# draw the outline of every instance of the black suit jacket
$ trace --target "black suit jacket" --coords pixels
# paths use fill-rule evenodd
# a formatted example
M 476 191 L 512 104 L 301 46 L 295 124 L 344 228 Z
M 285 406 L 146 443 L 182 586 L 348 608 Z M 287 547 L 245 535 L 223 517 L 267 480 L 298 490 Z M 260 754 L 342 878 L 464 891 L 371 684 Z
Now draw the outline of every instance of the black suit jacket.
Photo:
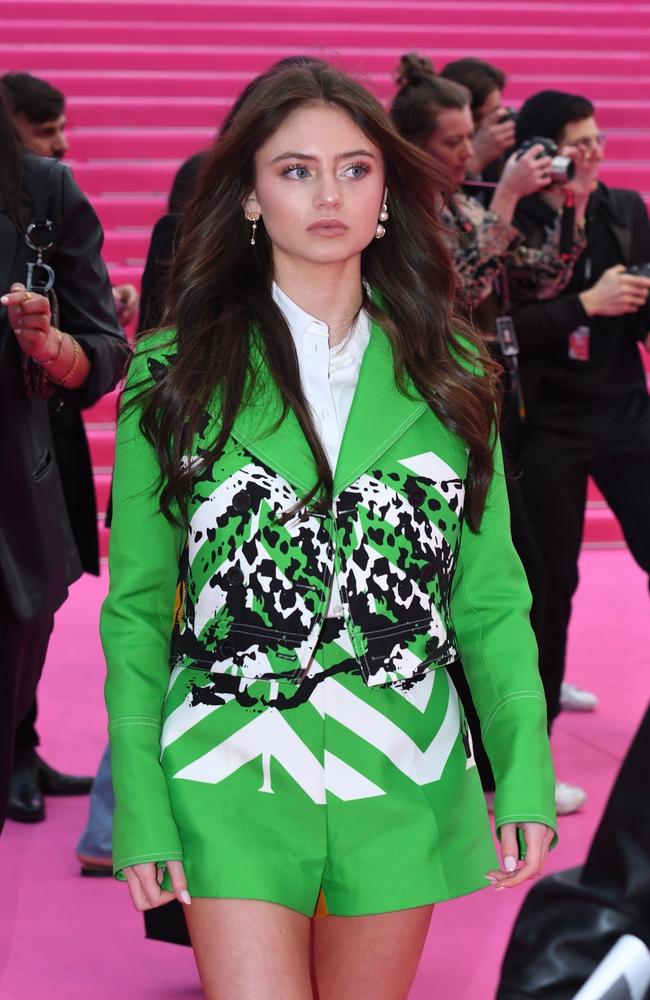
M 587 209 L 588 246 L 576 266 L 572 280 L 563 294 L 553 299 L 524 306 L 514 311 L 513 317 L 521 351 L 520 363 L 528 414 L 532 412 L 537 404 L 543 384 L 552 382 L 562 392 L 579 400 L 627 386 L 631 392 L 645 389 L 643 368 L 636 344 L 645 338 L 650 328 L 650 303 L 637 313 L 622 317 L 587 317 L 579 298 L 580 292 L 592 286 L 606 269 L 618 263 L 628 266 L 650 261 L 650 223 L 645 205 L 639 194 L 631 190 L 611 189 L 601 183 L 590 199 Z M 597 358 L 589 371 L 567 360 L 567 337 L 579 326 L 590 326 L 603 349 L 611 348 L 610 356 L 602 356 L 601 368 L 597 371 Z M 515 223 L 531 242 L 543 235 L 543 226 L 553 220 L 554 212 L 538 195 L 521 200 Z M 586 261 L 591 261 L 590 274 L 586 273 Z
M 0 310 L 0 582 L 0 600 L 20 618 L 31 619 L 54 611 L 66 599 L 68 584 L 80 575 L 82 566 L 69 517 L 56 458 L 47 400 L 27 394 L 21 370 L 22 355 L 3 306 Z M 115 311 L 110 283 L 100 253 L 104 235 L 94 211 L 63 164 L 55 163 L 50 174 L 51 194 L 49 212 L 54 223 L 54 247 L 44 255 L 56 274 L 55 289 L 59 300 L 61 329 L 77 338 L 91 362 L 91 372 L 83 386 L 75 390 L 57 389 L 50 405 L 64 407 L 69 414 L 65 419 L 75 435 L 83 434 L 79 409 L 90 405 L 115 386 L 123 370 L 128 348 Z M 25 281 L 27 261 L 34 261 L 34 252 L 29 250 L 5 203 L 0 201 L 0 289 L 4 293 L 14 281 Z M 25 154 L 23 187 L 26 222 L 31 221 L 36 188 L 44 176 L 38 157 Z

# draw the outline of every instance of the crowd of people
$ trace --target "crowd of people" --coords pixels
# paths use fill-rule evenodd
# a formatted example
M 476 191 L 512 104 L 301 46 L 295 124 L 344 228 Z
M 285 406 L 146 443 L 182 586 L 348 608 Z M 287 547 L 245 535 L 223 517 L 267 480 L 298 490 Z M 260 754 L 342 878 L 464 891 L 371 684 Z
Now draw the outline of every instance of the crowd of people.
M 236 101 L 212 148 L 183 164 L 153 237 L 141 288 L 111 286 L 102 258 L 100 221 L 62 161 L 68 150 L 64 95 L 27 73 L 5 74 L 0 91 L 1 403 L 14 434 L 2 436 L 2 464 L 15 472 L 0 498 L 0 662 L 6 696 L 1 709 L 0 818 L 43 822 L 48 794 L 92 794 L 89 821 L 76 848 L 84 872 L 120 875 L 143 912 L 173 900 L 184 909 L 206 996 L 266 975 L 285 996 L 310 997 L 314 976 L 322 997 L 356 995 L 406 997 L 435 903 L 491 882 L 506 889 L 540 873 L 557 829 L 555 815 L 575 812 L 587 802 L 583 787 L 553 778 L 548 737 L 560 710 L 597 711 L 598 697 L 565 679 L 567 642 L 590 475 L 617 516 L 634 559 L 650 575 L 650 407 L 640 347 L 650 350 L 650 220 L 639 193 L 607 187 L 598 177 L 606 142 L 589 97 L 544 89 L 515 110 L 504 105 L 505 74 L 477 58 L 458 59 L 437 73 L 428 58 L 404 55 L 388 112 L 357 82 L 318 59 L 291 56 L 252 81 Z M 92 471 L 80 412 L 118 384 L 129 359 L 112 499 L 111 586 L 102 616 L 111 740 L 95 778 L 61 774 L 37 753 L 36 690 L 54 621 L 72 580 L 99 567 Z M 387 941 L 402 940 L 380 995 L 375 970 L 359 959 Z M 278 944 L 270 970 L 268 949 L 240 951 L 243 923 Z M 427 763 L 407 764 L 405 746 L 441 746 Z M 489 809 L 500 832 L 501 863 L 497 864 L 487 822 Z M 141 306 L 136 351 L 122 331 Z M 309 962 L 309 920 L 318 905 L 314 951 Z M 262 796 L 249 763 L 261 755 Z

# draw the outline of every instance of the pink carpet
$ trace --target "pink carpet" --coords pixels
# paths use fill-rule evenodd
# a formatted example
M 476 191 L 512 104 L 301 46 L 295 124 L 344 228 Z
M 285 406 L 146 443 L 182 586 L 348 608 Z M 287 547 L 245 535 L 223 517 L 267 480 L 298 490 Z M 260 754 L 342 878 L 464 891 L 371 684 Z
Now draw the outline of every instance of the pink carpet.
M 131 908 L 125 887 L 110 880 L 80 879 L 73 849 L 86 818 L 86 799 L 48 800 L 48 821 L 33 827 L 8 823 L 0 840 L 0 870 L 2 874 L 2 905 L 0 909 L 0 997 L 4 1000 L 179 1000 L 201 996 L 190 950 L 144 940 L 141 917 Z M 649 690 L 650 622 L 646 581 L 625 550 L 583 552 L 581 567 L 583 578 L 576 603 L 570 655 L 570 679 L 598 691 L 601 708 L 595 715 L 564 715 L 558 723 L 554 742 L 558 773 L 563 779 L 584 784 L 590 796 L 584 813 L 561 820 L 561 841 L 549 864 L 549 870 L 568 868 L 582 861 L 618 767 L 647 703 Z M 106 739 L 101 691 L 104 667 L 97 635 L 98 608 L 106 586 L 106 578 L 80 580 L 59 616 L 40 693 L 41 716 L 39 725 L 45 757 L 58 767 L 81 773 L 95 770 Z M 493 1000 L 503 950 L 524 892 L 494 894 L 489 890 L 438 907 L 410 1000 Z

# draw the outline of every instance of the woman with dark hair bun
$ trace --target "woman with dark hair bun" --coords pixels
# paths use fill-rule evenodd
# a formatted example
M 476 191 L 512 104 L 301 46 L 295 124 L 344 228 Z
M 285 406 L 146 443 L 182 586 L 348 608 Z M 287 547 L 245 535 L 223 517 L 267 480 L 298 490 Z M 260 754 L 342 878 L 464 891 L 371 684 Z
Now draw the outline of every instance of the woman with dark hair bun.
M 118 427 L 109 595 L 102 612 L 115 792 L 114 864 L 139 910 L 182 901 L 206 997 L 340 1000 L 364 995 L 391 1000 L 408 996 L 434 903 L 487 886 L 512 887 L 539 873 L 554 835 L 553 777 L 523 571 L 510 542 L 502 465 L 495 432 L 497 397 L 493 366 L 480 344 L 453 316 L 455 276 L 435 207 L 445 178 L 432 159 L 399 136 L 380 105 L 359 83 L 321 61 L 270 69 L 247 95 L 207 157 L 185 217 L 166 302 L 171 327 L 143 337 L 131 365 Z M 498 782 L 496 805 L 503 865 L 498 865 L 462 710 L 446 669 L 461 653 L 470 672 Z M 518 834 L 528 845 L 520 863 Z

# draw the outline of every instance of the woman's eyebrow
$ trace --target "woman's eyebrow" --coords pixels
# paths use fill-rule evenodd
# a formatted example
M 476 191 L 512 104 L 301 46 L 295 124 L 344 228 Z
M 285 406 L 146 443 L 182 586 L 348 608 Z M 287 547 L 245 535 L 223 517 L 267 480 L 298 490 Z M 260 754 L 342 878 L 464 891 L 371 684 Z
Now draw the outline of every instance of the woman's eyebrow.
M 272 164 L 288 159 L 295 159 L 313 161 L 318 160 L 317 155 L 292 151 L 287 151 L 273 158 Z M 350 151 L 341 153 L 336 155 L 335 159 L 338 160 L 359 156 L 363 156 L 376 159 L 375 155 L 368 150 L 364 149 Z

